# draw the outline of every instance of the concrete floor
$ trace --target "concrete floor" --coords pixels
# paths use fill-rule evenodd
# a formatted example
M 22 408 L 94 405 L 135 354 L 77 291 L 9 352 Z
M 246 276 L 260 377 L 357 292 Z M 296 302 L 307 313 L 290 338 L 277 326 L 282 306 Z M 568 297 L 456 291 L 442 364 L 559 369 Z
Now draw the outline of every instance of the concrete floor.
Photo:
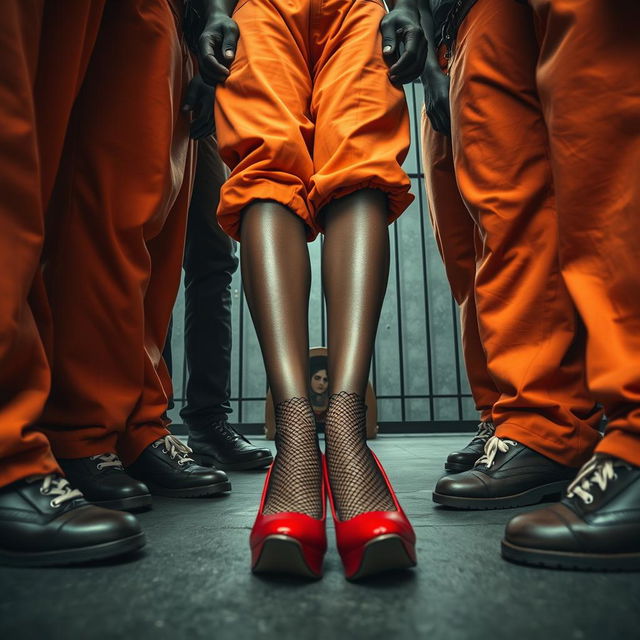
M 225 498 L 190 500 L 155 499 L 154 510 L 138 515 L 148 535 L 148 547 L 142 554 L 125 562 L 61 569 L 0 569 L 0 639 L 71 640 L 125 638 L 239 640 L 258 638 L 290 639 L 428 638 L 433 640 L 482 639 L 640 639 L 640 574 L 573 573 L 520 567 L 500 560 L 499 543 L 506 520 L 516 511 L 456 512 L 434 507 L 430 492 L 441 473 L 445 454 L 469 440 L 466 436 L 382 436 L 371 445 L 381 458 L 418 535 L 419 566 L 415 571 L 381 577 L 357 585 L 345 582 L 331 532 L 323 580 L 311 583 L 254 577 L 249 571 L 248 535 L 255 513 L 264 473 L 233 473 L 233 494 Z

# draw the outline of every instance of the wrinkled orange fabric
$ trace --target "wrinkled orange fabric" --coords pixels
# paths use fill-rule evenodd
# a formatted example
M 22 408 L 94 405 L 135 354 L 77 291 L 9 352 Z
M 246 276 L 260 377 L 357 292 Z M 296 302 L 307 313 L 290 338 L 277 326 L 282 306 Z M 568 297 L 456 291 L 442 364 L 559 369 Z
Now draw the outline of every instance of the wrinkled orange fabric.
M 49 438 L 56 457 L 82 457 L 117 450 L 126 465 L 132 462 L 149 443 L 166 434 L 163 417 L 167 402 L 161 381 L 165 374 L 161 353 L 179 282 L 190 186 L 191 148 L 188 137 L 189 118 L 181 109 L 183 94 L 190 77 L 191 62 L 181 36 L 179 1 L 136 0 L 107 3 L 87 74 L 75 106 L 49 211 L 44 273 L 53 321 L 52 388 L 40 425 Z
M 229 78 L 216 91 L 216 124 L 221 156 L 233 172 L 223 187 L 218 212 L 219 225 L 231 236 L 240 241 L 241 211 L 254 200 L 274 200 L 285 206 L 305 221 L 309 241 L 322 231 L 321 210 L 331 200 L 364 188 L 378 188 L 388 194 L 391 222 L 411 204 L 410 181 L 401 167 L 409 146 L 409 124 L 404 92 L 389 82 L 383 57 L 379 25 L 386 12 L 381 0 L 308 0 L 293 4 L 285 0 L 240 0 L 234 13 L 241 35 Z
M 537 61 L 536 78 L 549 140 L 549 152 L 556 193 L 560 240 L 560 259 L 563 278 L 587 330 L 587 379 L 594 397 L 604 405 L 609 421 L 604 438 L 596 449 L 640 466 L 640 42 L 638 35 L 640 4 L 635 0 L 532 0 L 541 42 Z
M 466 372 L 474 401 L 482 421 L 491 421 L 493 408 L 500 395 L 488 371 L 486 355 L 480 338 L 475 297 L 476 251 L 480 244 L 479 230 L 460 196 L 455 175 L 451 142 L 448 137 L 434 130 L 423 108 L 421 125 L 422 139 L 422 156 L 429 213 L 437 245 L 443 261 L 453 296 L 460 308 L 461 333 Z
M 60 472 L 45 436 L 32 427 L 40 415 L 50 387 L 50 372 L 41 333 L 50 349 L 49 313 L 39 268 L 44 237 L 45 212 L 62 151 L 65 133 L 72 107 L 85 72 L 102 13 L 103 1 L 68 0 L 62 9 L 60 3 L 31 0 L 4 0 L 0 7 L 0 195 L 0 487 L 30 475 Z M 51 78 L 42 72 L 48 61 L 55 65 L 63 82 L 50 85 Z M 39 333 L 35 318 L 42 327 Z
M 584 331 L 560 271 L 558 227 L 547 132 L 536 87 L 536 62 L 538 49 L 530 8 L 510 0 L 478 0 L 460 27 L 450 66 L 453 148 L 456 175 L 461 194 L 482 233 L 475 282 L 481 340 L 486 351 L 489 370 L 501 395 L 492 410 L 498 436 L 517 440 L 564 465 L 579 466 L 589 458 L 601 438 L 597 428 L 600 416 L 586 386 Z

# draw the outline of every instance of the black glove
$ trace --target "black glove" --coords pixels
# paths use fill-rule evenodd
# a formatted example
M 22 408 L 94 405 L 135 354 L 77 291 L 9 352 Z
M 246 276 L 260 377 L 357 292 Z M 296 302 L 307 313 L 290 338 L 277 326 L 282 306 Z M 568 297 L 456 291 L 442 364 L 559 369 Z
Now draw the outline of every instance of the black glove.
M 427 42 L 421 27 L 419 15 L 414 0 L 398 0 L 395 6 L 381 21 L 380 29 L 382 34 L 383 56 L 389 67 L 389 78 L 393 84 L 406 84 L 419 77 L 423 71 L 427 55 Z M 403 44 L 404 51 L 399 51 Z
M 198 39 L 198 54 L 199 70 L 205 82 L 212 86 L 224 82 L 229 73 L 229 68 L 235 57 L 239 35 L 239 30 L 235 21 L 223 12 L 215 11 L 205 17 L 203 29 Z

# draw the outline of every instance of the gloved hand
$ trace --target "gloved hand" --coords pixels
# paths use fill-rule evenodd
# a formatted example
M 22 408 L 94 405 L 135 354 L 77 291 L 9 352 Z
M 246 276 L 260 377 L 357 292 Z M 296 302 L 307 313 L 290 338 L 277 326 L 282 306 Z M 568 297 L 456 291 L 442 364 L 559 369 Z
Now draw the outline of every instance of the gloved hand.
M 423 71 L 427 54 L 427 42 L 421 26 L 416 0 L 397 0 L 393 8 L 381 21 L 380 30 L 382 34 L 383 57 L 389 66 L 389 80 L 396 85 L 409 83 L 418 77 Z M 404 51 L 400 51 L 403 44 Z

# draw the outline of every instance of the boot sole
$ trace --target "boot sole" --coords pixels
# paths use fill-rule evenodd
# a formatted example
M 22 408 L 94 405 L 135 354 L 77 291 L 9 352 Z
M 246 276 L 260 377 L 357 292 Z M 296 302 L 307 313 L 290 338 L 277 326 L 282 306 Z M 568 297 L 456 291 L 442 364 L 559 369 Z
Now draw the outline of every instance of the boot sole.
M 471 510 L 481 510 L 504 509 L 513 508 L 537 504 L 547 497 L 557 496 L 563 492 L 569 484 L 570 480 L 546 484 L 517 494 L 495 498 L 473 498 L 453 496 L 433 492 L 432 498 L 435 503 L 458 509 Z
M 172 489 L 156 485 L 145 481 L 145 483 L 149 489 L 151 494 L 165 497 L 184 498 L 192 498 L 213 496 L 223 494 L 231 491 L 231 483 L 226 481 L 209 485 L 200 486 L 177 489 Z
M 113 500 L 95 501 L 89 501 L 94 505 L 110 509 L 129 511 L 138 511 L 150 509 L 152 506 L 152 497 L 149 493 L 144 495 L 132 496 L 125 498 Z
M 347 579 L 354 581 L 388 571 L 399 570 L 405 570 L 416 566 L 416 561 L 409 553 L 402 538 L 395 534 L 387 534 L 378 537 L 368 542 L 365 547 L 360 565 L 357 571 Z
M 612 554 L 596 554 L 561 552 L 545 550 L 540 550 L 518 546 L 503 540 L 501 546 L 502 557 L 511 562 L 519 564 L 557 569 L 563 569 L 589 571 L 640 571 L 640 553 Z
M 266 457 L 260 459 L 234 463 L 224 463 L 211 456 L 201 455 L 196 455 L 196 461 L 203 466 L 211 466 L 224 471 L 238 471 L 260 469 L 266 468 L 273 463 L 273 456 Z
M 144 532 L 139 533 L 122 539 L 96 545 L 61 550 L 41 552 L 15 552 L 0 550 L 0 563 L 6 566 L 29 567 L 64 566 L 91 562 L 129 554 L 142 548 L 146 543 L 146 538 Z
M 322 576 L 315 573 L 308 565 L 305 560 L 301 544 L 289 536 L 276 534 L 268 537 L 264 541 L 259 557 L 252 568 L 252 572 L 258 574 L 286 574 L 311 579 L 317 579 Z

